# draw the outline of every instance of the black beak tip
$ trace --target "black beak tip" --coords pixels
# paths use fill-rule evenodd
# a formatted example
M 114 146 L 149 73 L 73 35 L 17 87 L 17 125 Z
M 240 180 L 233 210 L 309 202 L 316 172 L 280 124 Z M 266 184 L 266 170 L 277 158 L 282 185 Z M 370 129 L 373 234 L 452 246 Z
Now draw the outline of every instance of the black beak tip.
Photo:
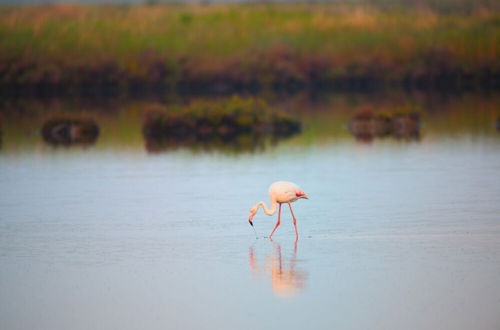
M 249 224 L 253 227 L 253 222 L 250 220 L 248 220 Z

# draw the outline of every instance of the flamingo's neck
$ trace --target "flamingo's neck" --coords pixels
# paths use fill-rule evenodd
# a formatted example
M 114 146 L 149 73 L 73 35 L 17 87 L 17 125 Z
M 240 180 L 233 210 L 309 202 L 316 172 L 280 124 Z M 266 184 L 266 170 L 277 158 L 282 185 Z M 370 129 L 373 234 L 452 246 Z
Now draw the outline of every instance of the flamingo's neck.
M 270 216 L 274 214 L 275 214 L 276 210 L 276 201 L 272 199 L 271 200 L 270 202 L 271 208 L 268 208 L 265 203 L 266 202 L 260 201 L 257 205 L 258 207 L 261 206 L 266 214 Z

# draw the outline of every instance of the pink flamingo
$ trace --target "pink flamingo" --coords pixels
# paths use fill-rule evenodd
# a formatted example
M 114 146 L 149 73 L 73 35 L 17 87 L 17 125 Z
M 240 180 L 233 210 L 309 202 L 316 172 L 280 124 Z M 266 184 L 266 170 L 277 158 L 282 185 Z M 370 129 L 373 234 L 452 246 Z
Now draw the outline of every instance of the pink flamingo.
M 271 208 L 268 208 L 265 203 L 261 201 L 259 202 L 251 208 L 248 221 L 253 228 L 253 224 L 252 220 L 258 209 L 261 205 L 266 214 L 270 216 L 276 212 L 276 204 L 279 205 L 278 217 L 277 222 L 273 230 L 269 236 L 270 239 L 280 224 L 281 205 L 286 202 L 289 205 L 292 216 L 296 234 L 296 238 L 298 239 L 298 232 L 295 217 L 290 203 L 294 202 L 301 198 L 308 199 L 308 195 L 295 184 L 291 182 L 279 181 L 272 184 L 269 188 L 269 192 L 271 204 Z

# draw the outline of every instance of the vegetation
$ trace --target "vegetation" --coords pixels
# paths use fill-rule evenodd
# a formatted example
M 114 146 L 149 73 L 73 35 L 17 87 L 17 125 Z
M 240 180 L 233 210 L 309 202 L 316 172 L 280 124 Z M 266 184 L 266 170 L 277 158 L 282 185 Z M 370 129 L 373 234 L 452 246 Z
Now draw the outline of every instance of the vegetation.
M 143 130 L 144 135 L 147 141 L 148 149 L 155 150 L 184 144 L 190 145 L 202 143 L 216 145 L 218 140 L 223 144 L 236 144 L 239 148 L 243 143 L 249 146 L 262 145 L 262 137 L 269 136 L 276 138 L 289 136 L 299 132 L 301 127 L 299 122 L 293 119 L 284 113 L 273 110 L 263 100 L 252 98 L 242 98 L 235 96 L 231 98 L 214 101 L 202 101 L 194 102 L 186 107 L 173 107 L 168 111 L 160 105 L 146 112 Z
M 20 154 L 29 150 L 35 152 L 43 149 L 46 144 L 42 135 L 41 129 L 46 122 L 55 118 L 93 118 L 99 127 L 99 135 L 94 147 L 102 151 L 117 150 L 123 151 L 138 150 L 146 146 L 150 151 L 170 150 L 177 148 L 191 152 L 218 151 L 232 154 L 242 151 L 254 151 L 273 149 L 273 141 L 282 148 L 303 148 L 307 146 L 319 146 L 336 141 L 341 144 L 354 140 L 349 124 L 360 108 L 372 108 L 375 116 L 392 116 L 417 112 L 420 118 L 420 139 L 431 144 L 440 139 L 456 140 L 465 139 L 477 140 L 500 139 L 500 132 L 496 128 L 496 123 L 500 116 L 500 95 L 494 93 L 487 95 L 475 93 L 465 93 L 460 95 L 417 93 L 409 94 L 396 90 L 377 93 L 326 93 L 322 96 L 315 95 L 313 100 L 307 93 L 298 93 L 279 98 L 275 93 L 270 96 L 276 99 L 267 99 L 273 111 L 283 111 L 302 122 L 302 132 L 287 139 L 281 139 L 271 136 L 263 137 L 252 146 L 252 134 L 242 134 L 239 138 L 228 139 L 227 143 L 220 139 L 214 139 L 205 143 L 198 141 L 182 143 L 171 139 L 145 139 L 143 133 L 144 122 L 147 110 L 156 108 L 164 112 L 172 112 L 188 100 L 157 106 L 151 101 L 126 99 L 108 100 L 81 98 L 58 98 L 40 99 L 34 98 L 0 99 L 0 116 L 3 120 L 3 144 L 0 144 L 0 152 L 7 154 Z M 374 135 L 374 142 L 384 142 L 397 140 L 402 142 L 411 141 L 411 137 L 401 139 L 391 134 L 381 139 Z
M 420 135 L 420 113 L 413 111 L 401 110 L 401 108 L 396 108 L 389 111 L 375 113 L 374 109 L 368 106 L 364 106 L 357 109 L 352 119 L 349 123 L 348 127 L 350 131 L 359 141 L 370 142 L 376 137 L 383 137 L 392 136 L 396 138 L 409 139 L 419 139 Z
M 63 118 L 54 118 L 45 122 L 41 130 L 43 138 L 49 144 L 56 146 L 62 145 L 67 146 L 75 144 L 84 145 L 90 145 L 95 143 L 99 134 L 99 127 L 93 119 L 89 118 L 74 118 L 67 117 Z
M 393 84 L 414 87 L 473 88 L 498 86 L 500 71 L 500 12 L 488 1 L 461 1 L 460 10 L 452 10 L 453 6 L 435 4 L 451 2 L 428 1 L 426 6 L 416 5 L 411 8 L 391 5 L 390 0 L 379 0 L 377 5 L 299 4 L 144 5 L 97 5 L 51 4 L 31 6 L 0 6 L 0 82 L 4 90 L 16 90 L 20 87 L 34 86 L 43 90 L 118 93 L 154 88 L 168 89 L 176 91 L 207 90 L 212 91 L 300 89 L 306 87 L 365 88 L 380 84 Z

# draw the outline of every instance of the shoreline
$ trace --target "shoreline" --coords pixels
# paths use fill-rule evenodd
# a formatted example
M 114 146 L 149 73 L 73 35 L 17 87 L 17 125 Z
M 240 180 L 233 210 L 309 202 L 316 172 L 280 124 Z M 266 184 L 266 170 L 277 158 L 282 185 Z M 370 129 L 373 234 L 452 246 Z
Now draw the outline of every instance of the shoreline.
M 496 9 L 479 6 L 467 13 L 441 11 L 424 6 L 386 8 L 366 5 L 302 4 L 130 5 L 125 6 L 115 5 L 56 4 L 32 6 L 0 6 L 0 88 L 3 94 L 12 94 L 19 90 L 44 94 L 134 94 L 155 90 L 179 93 L 200 92 L 230 93 L 245 91 L 350 90 L 373 90 L 390 87 L 421 90 L 497 90 L 500 86 L 500 50 L 498 41 L 500 12 Z

